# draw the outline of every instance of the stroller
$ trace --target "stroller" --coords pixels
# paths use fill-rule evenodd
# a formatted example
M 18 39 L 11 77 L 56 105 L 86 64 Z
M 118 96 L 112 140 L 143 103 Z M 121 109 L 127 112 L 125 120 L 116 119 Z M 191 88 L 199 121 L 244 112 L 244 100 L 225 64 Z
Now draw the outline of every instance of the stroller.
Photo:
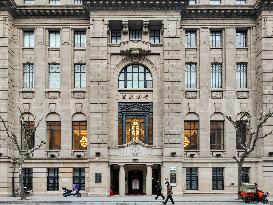
M 66 188 L 67 187 L 62 187 L 62 188 L 64 191 L 63 195 L 64 197 L 71 196 L 71 195 L 74 196 L 81 197 L 80 189 L 78 184 L 74 184 L 73 183 L 72 188 L 71 190 Z

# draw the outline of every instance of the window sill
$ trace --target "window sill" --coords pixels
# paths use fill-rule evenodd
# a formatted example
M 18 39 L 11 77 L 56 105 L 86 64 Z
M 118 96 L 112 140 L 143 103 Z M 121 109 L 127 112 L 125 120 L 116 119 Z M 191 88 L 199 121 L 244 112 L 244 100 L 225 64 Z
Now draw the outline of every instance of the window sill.
M 188 50 L 197 50 L 197 47 L 186 47 L 185 45 L 185 49 Z
M 78 159 L 87 157 L 87 150 L 72 150 L 72 154 L 71 152 L 72 156 L 73 157 L 78 158 Z
M 33 99 L 34 98 L 35 90 L 33 89 L 29 89 L 23 88 L 25 89 L 20 89 L 19 91 L 20 93 L 20 97 L 23 99 Z
M 47 156 L 47 157 L 52 159 L 57 158 L 60 156 L 60 150 L 47 150 L 45 151 Z
M 46 96 L 48 99 L 59 99 L 60 97 L 60 93 L 62 92 L 58 89 L 47 89 L 45 90 Z
M 74 47 L 74 51 L 85 51 L 86 49 L 86 47 Z
M 24 47 L 21 49 L 26 50 L 34 50 L 34 47 Z
M 224 48 L 223 47 L 210 47 L 211 50 L 218 50 L 216 49 L 220 50 Z
M 108 46 L 111 47 L 120 47 L 121 43 L 108 43 Z
M 162 47 L 163 45 L 163 43 L 150 43 L 150 46 L 153 47 Z
M 48 50 L 51 51 L 59 51 L 60 49 L 60 47 L 48 47 Z
M 246 50 L 247 52 L 248 48 L 249 47 L 236 47 L 236 50 Z
M 80 89 L 78 88 L 74 88 L 72 91 L 72 95 L 74 99 L 85 99 L 86 97 L 87 89 L 85 88 Z

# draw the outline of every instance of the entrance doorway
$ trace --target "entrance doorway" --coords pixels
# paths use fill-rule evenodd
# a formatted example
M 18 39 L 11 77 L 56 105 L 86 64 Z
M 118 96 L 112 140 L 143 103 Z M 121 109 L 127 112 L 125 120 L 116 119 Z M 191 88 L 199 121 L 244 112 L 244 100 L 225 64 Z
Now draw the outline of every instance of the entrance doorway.
M 157 181 L 158 179 L 161 180 L 161 166 L 159 165 L 153 165 L 152 172 L 152 193 L 153 195 L 157 194 L 156 185 L 157 185 Z M 163 184 L 162 184 L 163 182 L 161 182 L 161 186 L 163 186 Z
M 137 170 L 131 170 L 133 171 L 128 171 L 128 194 L 143 194 L 143 171 Z
M 119 193 L 119 166 L 115 165 L 111 165 L 110 178 L 111 176 L 111 189 L 114 195 L 118 195 Z

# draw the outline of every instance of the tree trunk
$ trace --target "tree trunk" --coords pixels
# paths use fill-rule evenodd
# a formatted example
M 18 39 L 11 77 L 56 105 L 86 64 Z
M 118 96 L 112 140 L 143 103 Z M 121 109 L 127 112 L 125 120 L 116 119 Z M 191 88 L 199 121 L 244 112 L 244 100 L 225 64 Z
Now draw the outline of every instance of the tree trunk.
M 20 186 L 19 193 L 21 200 L 27 199 L 26 198 L 26 196 L 24 190 L 23 178 L 22 169 L 22 164 L 20 163 L 18 164 L 19 168 L 18 171 L 19 169 L 19 182 Z
M 240 189 L 242 185 L 242 179 L 241 174 L 242 176 L 242 170 L 243 162 L 240 160 L 238 163 L 238 199 L 240 199 Z

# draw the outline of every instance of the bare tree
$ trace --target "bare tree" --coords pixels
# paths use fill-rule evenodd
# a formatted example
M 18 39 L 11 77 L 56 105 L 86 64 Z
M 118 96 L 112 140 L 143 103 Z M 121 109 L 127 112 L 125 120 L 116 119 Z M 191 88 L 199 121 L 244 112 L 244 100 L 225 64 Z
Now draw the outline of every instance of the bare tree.
M 234 127 L 236 131 L 236 137 L 237 149 L 238 147 L 242 151 L 241 155 L 233 157 L 237 163 L 238 167 L 238 198 L 239 196 L 240 188 L 242 184 L 242 168 L 246 158 L 254 151 L 257 144 L 259 140 L 265 138 L 273 133 L 273 130 L 267 133 L 263 133 L 262 129 L 265 124 L 270 117 L 273 117 L 273 112 L 269 112 L 264 115 L 261 113 L 258 118 L 255 126 L 252 125 L 251 119 L 251 115 L 247 112 L 243 112 L 238 120 L 234 119 L 230 116 L 226 116 L 227 119 L 231 122 Z
M 26 199 L 26 195 L 24 190 L 23 177 L 22 169 L 26 159 L 29 159 L 35 151 L 41 148 L 46 142 L 42 140 L 41 140 L 39 144 L 35 145 L 34 140 L 38 136 L 35 136 L 36 130 L 38 127 L 42 119 L 41 119 L 37 121 L 35 117 L 32 120 L 30 117 L 30 113 L 27 117 L 23 115 L 24 114 L 20 111 L 21 116 L 20 114 L 21 133 L 20 137 L 22 141 L 22 147 L 21 147 L 17 136 L 14 132 L 14 131 L 10 129 L 6 122 L 0 114 L 0 120 L 2 123 L 4 127 L 4 131 L 6 134 L 8 142 L 8 147 L 14 150 L 14 152 L 12 155 L 7 157 L 12 160 L 15 164 L 16 168 L 18 169 L 19 179 L 19 185 L 18 193 L 21 199 L 21 200 Z

